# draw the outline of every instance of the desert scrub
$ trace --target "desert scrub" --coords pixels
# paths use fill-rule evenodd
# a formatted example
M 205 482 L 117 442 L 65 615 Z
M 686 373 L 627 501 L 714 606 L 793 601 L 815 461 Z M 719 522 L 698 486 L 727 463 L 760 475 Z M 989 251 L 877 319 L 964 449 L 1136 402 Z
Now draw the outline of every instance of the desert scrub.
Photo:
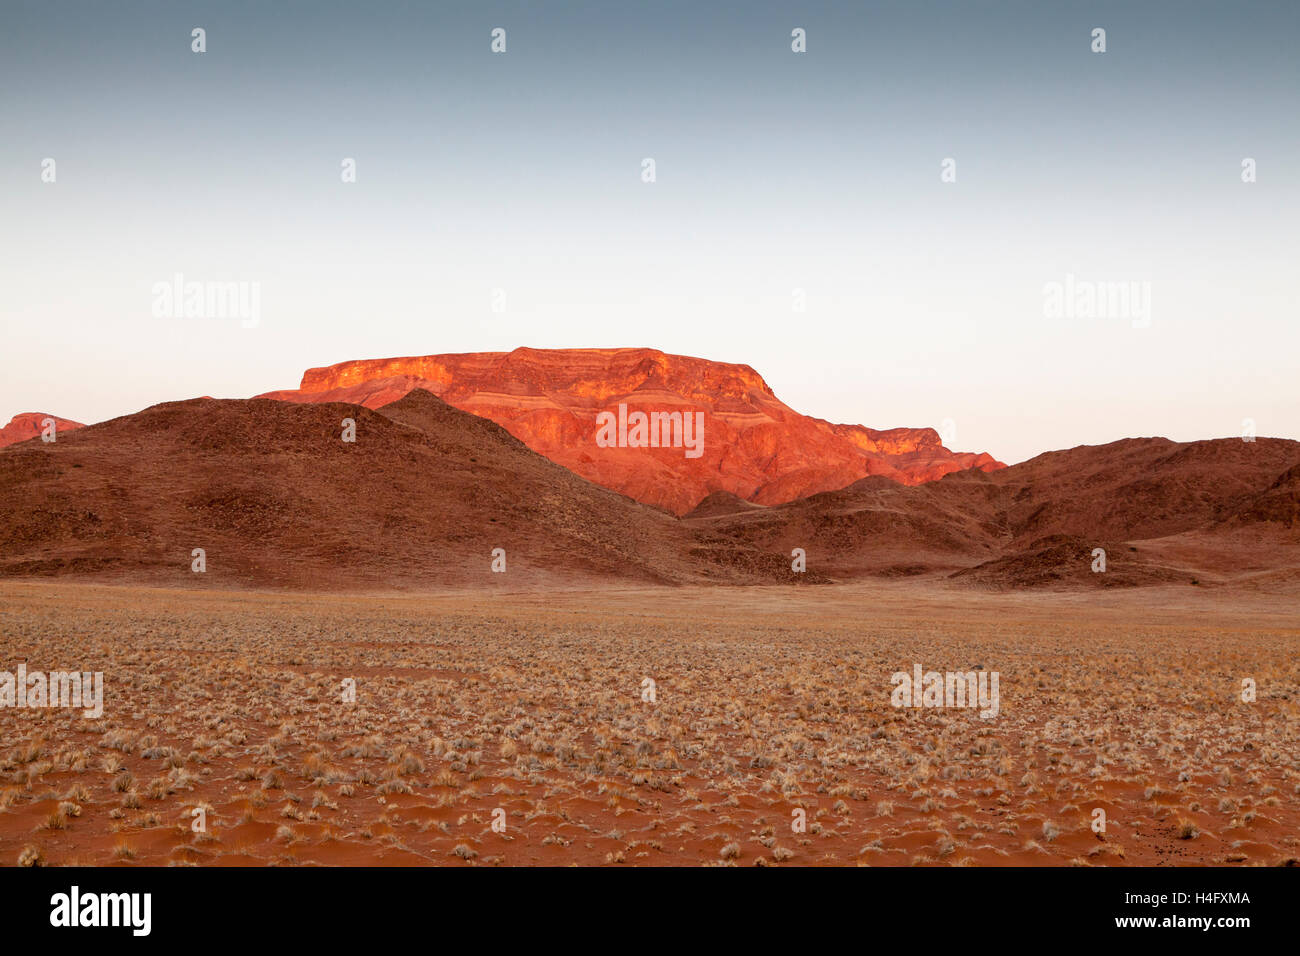
M 32 867 L 43 866 L 45 862 L 44 857 L 39 847 L 32 845 L 28 845 L 23 848 L 18 855 L 16 864 L 20 867 Z

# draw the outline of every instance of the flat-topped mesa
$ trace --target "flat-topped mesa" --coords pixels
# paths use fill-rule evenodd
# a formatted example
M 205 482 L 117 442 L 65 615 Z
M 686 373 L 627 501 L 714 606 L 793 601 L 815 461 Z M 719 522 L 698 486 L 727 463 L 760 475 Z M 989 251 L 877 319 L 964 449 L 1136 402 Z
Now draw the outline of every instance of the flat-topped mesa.
M 299 402 L 349 401 L 377 409 L 416 388 L 425 388 L 453 406 L 497 422 L 526 445 L 584 477 L 641 501 L 685 515 L 713 491 L 726 491 L 752 503 L 775 504 L 843 487 L 867 475 L 883 475 L 913 485 L 972 467 L 990 471 L 1004 466 L 986 454 L 950 452 L 933 428 L 872 429 L 859 425 L 838 425 L 803 415 L 783 403 L 753 367 L 667 353 L 647 348 L 545 350 L 520 347 L 510 352 L 461 353 L 351 361 L 306 371 L 299 389 L 266 393 L 263 397 Z M 679 431 L 685 431 L 689 454 L 685 454 Z
M 0 429 L 0 448 L 41 436 L 46 433 L 46 419 L 52 420 L 54 424 L 53 435 L 56 441 L 59 432 L 71 431 L 84 427 L 82 423 L 44 413 L 29 412 L 15 415 L 8 424 Z
M 489 388 L 509 383 L 532 385 L 598 401 L 651 384 L 659 384 L 682 395 L 712 400 L 720 396 L 738 398 L 762 396 L 776 402 L 774 394 L 759 374 L 749 366 L 674 355 L 648 348 L 543 350 L 522 347 L 509 352 L 460 353 L 367 360 L 355 360 L 305 371 L 298 391 L 313 393 L 357 386 L 380 379 L 413 378 L 432 385 Z

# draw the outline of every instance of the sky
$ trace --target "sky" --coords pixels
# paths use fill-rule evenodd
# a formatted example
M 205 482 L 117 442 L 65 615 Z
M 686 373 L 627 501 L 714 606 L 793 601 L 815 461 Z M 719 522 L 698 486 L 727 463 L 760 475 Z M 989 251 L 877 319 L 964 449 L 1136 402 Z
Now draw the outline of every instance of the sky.
M 620 3 L 42 2 L 7 0 L 0 16 L 0 418 L 35 410 L 90 423 L 196 395 L 239 397 L 297 385 L 304 369 L 351 359 L 536 347 L 644 347 L 754 366 L 782 400 L 806 415 L 880 428 L 947 424 L 951 447 L 1016 462 L 1049 450 L 1155 434 L 1185 440 L 1239 435 L 1247 418 L 1259 434 L 1300 439 L 1300 236 L 1300 4 L 1289 2 Z M 160 288 L 178 276 L 203 288 L 238 281 L 257 291 L 257 320 L 159 313 Z M 1088 297 L 1121 288 L 1133 292 L 1138 314 Z M 194 28 L 205 30 L 206 52 L 192 50 Z M 806 52 L 792 51 L 794 29 L 805 30 Z M 505 52 L 493 52 L 493 29 L 505 30 Z M 1105 52 L 1093 52 L 1095 28 L 1105 29 Z

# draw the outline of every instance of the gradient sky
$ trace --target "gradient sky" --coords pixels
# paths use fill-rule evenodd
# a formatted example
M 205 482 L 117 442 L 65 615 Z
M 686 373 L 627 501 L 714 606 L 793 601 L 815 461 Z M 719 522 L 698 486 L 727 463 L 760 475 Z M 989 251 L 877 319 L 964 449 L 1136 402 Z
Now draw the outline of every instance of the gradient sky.
M 0 417 L 41 410 L 90 423 L 196 394 L 235 398 L 297 384 L 305 368 L 357 358 L 517 348 L 643 346 L 755 366 L 782 400 L 807 415 L 879 427 L 956 424 L 956 449 L 987 451 L 1010 463 L 1047 450 L 1151 434 L 1183 440 L 1238 435 L 1246 417 L 1264 434 L 1300 439 L 1300 240 L 1300 3 L 1266 3 L 618 3 L 77 3 L 7 1 L 0 17 Z M 151 288 L 179 271 L 189 280 L 260 282 L 261 323 L 153 317 Z M 1047 319 L 1042 287 L 1071 273 L 1082 280 L 1150 282 L 1150 328 L 1115 318 Z M 808 53 L 790 52 L 791 28 L 807 29 Z M 507 53 L 490 53 L 490 30 L 507 29 Z M 207 29 L 207 53 L 191 53 L 190 30 Z M 1092 28 L 1107 29 L 1107 53 L 1090 52 Z M 340 182 L 342 158 L 357 159 L 357 183 Z M 1242 158 L 1257 160 L 1258 183 L 1241 183 Z M 957 159 L 957 183 L 940 183 L 943 158 Z M 657 183 L 641 183 L 641 158 L 656 159 Z M 43 158 L 57 160 L 57 183 L 40 182 Z M 807 312 L 792 312 L 792 289 L 806 289 Z M 491 311 L 492 289 L 506 290 L 506 312 Z

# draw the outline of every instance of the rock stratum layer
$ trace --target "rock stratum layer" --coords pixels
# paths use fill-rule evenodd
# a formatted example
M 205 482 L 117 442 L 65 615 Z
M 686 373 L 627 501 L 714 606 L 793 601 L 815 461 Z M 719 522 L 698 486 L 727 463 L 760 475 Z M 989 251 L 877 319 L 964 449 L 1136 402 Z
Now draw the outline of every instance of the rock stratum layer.
M 520 348 L 510 352 L 448 354 L 346 362 L 305 372 L 299 389 L 268 392 L 258 397 L 305 403 L 348 402 L 379 409 L 417 388 L 428 390 L 452 406 L 498 423 L 531 449 L 598 484 L 681 515 L 715 492 L 727 492 L 749 502 L 773 505 L 844 487 L 864 477 L 881 476 L 911 486 L 971 468 L 990 471 L 1006 467 L 989 455 L 948 451 L 933 428 L 874 429 L 858 425 L 838 425 L 800 414 L 779 400 L 761 376 L 748 365 L 723 363 L 640 348 L 545 350 Z M 688 457 L 685 447 L 602 447 L 597 441 L 599 414 L 605 411 L 618 416 L 620 404 L 632 413 L 703 414 L 703 440 L 699 457 Z

